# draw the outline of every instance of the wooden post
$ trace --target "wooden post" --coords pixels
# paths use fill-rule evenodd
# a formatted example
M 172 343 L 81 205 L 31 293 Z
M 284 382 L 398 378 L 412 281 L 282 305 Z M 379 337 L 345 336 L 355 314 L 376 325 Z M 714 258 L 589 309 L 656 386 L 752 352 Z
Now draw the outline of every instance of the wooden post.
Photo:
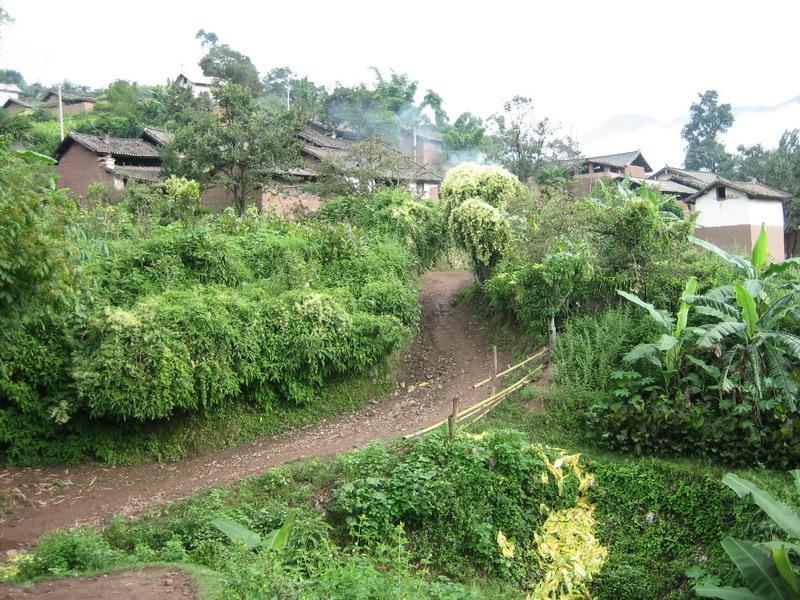
M 491 395 L 494 396 L 496 392 L 496 382 L 498 370 L 497 347 L 496 344 L 493 348 L 493 363 L 492 370 L 491 391 Z
M 459 398 L 456 395 L 452 400 L 452 412 L 448 419 L 448 427 L 449 437 L 452 441 L 455 437 L 457 428 L 457 422 Z

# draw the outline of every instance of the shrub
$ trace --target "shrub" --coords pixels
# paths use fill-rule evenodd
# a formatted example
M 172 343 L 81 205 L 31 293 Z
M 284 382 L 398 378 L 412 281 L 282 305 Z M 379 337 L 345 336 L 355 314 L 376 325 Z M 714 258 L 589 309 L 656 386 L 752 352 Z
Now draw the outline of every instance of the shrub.
M 44 534 L 37 545 L 35 554 L 32 559 L 20 561 L 19 576 L 27 579 L 45 575 L 58 576 L 102 569 L 108 569 L 124 562 L 127 557 L 119 551 L 111 547 L 106 539 L 93 528 L 83 527 L 67 531 L 61 530 Z
M 62 308 L 72 300 L 75 282 L 74 264 L 72 258 L 75 248 L 73 240 L 64 235 L 64 229 L 69 223 L 69 214 L 74 207 L 63 191 L 55 189 L 55 174 L 52 167 L 35 158 L 26 159 L 10 148 L 8 138 L 0 138 L 0 245 L 0 318 L 28 318 L 27 311 L 42 305 Z
M 413 250 L 393 236 L 373 236 L 349 225 L 281 222 L 250 214 L 240 218 L 223 215 L 162 226 L 149 220 L 145 227 L 120 217 L 123 208 L 100 206 L 78 213 L 75 238 L 81 259 L 75 271 L 81 282 L 73 309 L 56 313 L 45 305 L 29 304 L 23 320 L 4 321 L 0 347 L 0 449 L 7 460 L 34 464 L 38 461 L 73 462 L 88 454 L 117 463 L 129 437 L 135 448 L 157 448 L 156 436 L 179 438 L 179 429 L 191 423 L 189 416 L 231 411 L 247 402 L 270 409 L 269 430 L 295 418 L 286 405 L 309 404 L 326 384 L 366 373 L 388 358 L 418 325 L 419 313 L 414 272 L 418 264 Z M 186 451 L 184 440 L 152 452 L 171 457 Z M 192 188 L 175 179 L 172 194 L 192 196 Z M 120 420 L 137 423 L 118 436 Z M 250 423 L 245 429 L 234 441 L 258 431 Z
M 465 201 L 452 211 L 449 218 L 449 230 L 454 241 L 470 255 L 477 276 L 480 281 L 485 281 L 500 259 L 511 237 L 509 224 L 499 210 L 484 201 L 477 199 L 471 199 Z
M 271 399 L 278 393 L 297 403 L 308 402 L 314 390 L 332 378 L 351 373 L 362 373 L 401 343 L 407 331 L 396 317 L 385 315 L 351 314 L 326 293 L 302 290 L 286 292 L 276 299 L 257 297 L 258 288 L 252 288 L 244 295 L 212 288 L 187 291 L 169 291 L 141 302 L 131 310 L 109 309 L 89 323 L 83 350 L 77 358 L 74 374 L 80 399 L 88 405 L 92 415 L 124 419 L 148 420 L 168 418 L 176 412 L 206 410 L 236 401 L 237 397 Z
M 572 388 L 580 388 L 605 392 L 613 372 L 619 370 L 622 365 L 623 357 L 632 346 L 649 337 L 654 327 L 649 321 L 640 319 L 628 306 L 608 310 L 596 315 L 586 315 L 576 316 L 567 320 L 561 333 L 554 357 L 554 378 L 561 385 Z
M 504 209 L 509 202 L 524 195 L 524 188 L 517 178 L 508 171 L 500 167 L 480 165 L 475 163 L 462 163 L 447 172 L 442 182 L 441 193 L 444 204 L 444 219 L 449 219 L 450 214 L 454 209 L 467 200 L 477 198 L 496 208 Z
M 396 526 L 401 523 L 408 532 L 415 554 L 432 557 L 434 566 L 449 574 L 457 574 L 464 566 L 465 557 L 469 557 L 469 568 L 508 576 L 517 581 L 535 579 L 535 545 L 531 533 L 540 530 L 548 512 L 574 506 L 578 481 L 571 471 L 565 474 L 563 484 L 556 485 L 548 465 L 557 455 L 547 449 L 530 446 L 519 433 L 508 431 L 495 431 L 477 436 L 461 435 L 452 443 L 439 436 L 423 438 L 410 445 L 406 452 L 397 454 L 378 447 L 348 456 L 344 461 L 345 481 L 335 492 L 331 513 L 352 538 L 370 544 L 378 544 L 390 538 Z M 515 561 L 506 559 L 498 547 L 498 531 L 515 546 Z
M 315 215 L 316 220 L 330 224 L 347 223 L 363 228 L 368 234 L 397 239 L 417 257 L 418 268 L 423 269 L 432 265 L 447 243 L 443 235 L 445 228 L 439 204 L 415 199 L 409 191 L 397 189 L 384 189 L 367 196 L 343 196 L 326 202 Z
M 643 380 L 635 371 L 623 371 L 616 374 L 618 394 L 611 394 L 593 405 L 590 412 L 589 425 L 596 439 L 605 446 L 639 454 L 705 456 L 730 465 L 745 465 L 757 463 L 776 468 L 790 468 L 800 461 L 800 421 L 795 413 L 780 406 L 761 414 L 757 426 L 752 411 L 742 405 L 733 405 L 729 402 L 718 403 L 715 399 L 697 399 L 688 404 L 684 398 L 663 395 L 651 396 L 648 392 L 652 391 L 651 380 Z
M 409 328 L 416 328 L 420 317 L 420 307 L 415 289 L 411 286 L 395 280 L 379 281 L 369 281 L 362 289 L 359 299 L 359 307 L 366 312 L 376 315 L 390 315 L 396 318 Z

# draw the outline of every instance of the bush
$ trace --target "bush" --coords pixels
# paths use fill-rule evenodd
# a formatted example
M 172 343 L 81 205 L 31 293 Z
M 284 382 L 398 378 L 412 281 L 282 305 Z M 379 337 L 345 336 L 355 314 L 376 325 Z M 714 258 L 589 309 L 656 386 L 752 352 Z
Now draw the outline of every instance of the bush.
M 376 315 L 391 315 L 408 327 L 416 329 L 420 316 L 420 307 L 415 289 L 411 286 L 395 280 L 383 281 L 369 281 L 363 288 L 359 298 L 359 307 L 366 312 Z
M 189 291 L 169 291 L 139 303 L 131 310 L 109 309 L 89 323 L 83 351 L 77 356 L 74 374 L 80 400 L 86 403 L 94 417 L 106 416 L 122 420 L 148 420 L 169 418 L 177 411 L 205 411 L 244 398 L 267 400 L 281 395 L 297 403 L 308 402 L 314 390 L 336 376 L 364 372 L 401 343 L 407 331 L 394 316 L 349 313 L 329 295 L 320 292 L 301 290 L 287 292 L 274 299 L 257 295 L 258 288 L 250 288 L 246 295 L 213 288 L 199 288 Z
M 776 468 L 792 468 L 800 462 L 800 422 L 795 412 L 779 406 L 756 417 L 746 405 L 732 405 L 731 401 L 719 403 L 713 398 L 693 400 L 689 405 L 683 397 L 659 395 L 643 400 L 641 394 L 624 394 L 608 396 L 591 407 L 589 425 L 596 440 L 605 446 L 638 454 L 706 456 L 724 464 L 745 466 L 756 463 Z M 620 390 L 634 388 L 639 377 L 635 372 L 622 372 L 618 384 Z
M 445 247 L 446 241 L 443 236 L 445 225 L 442 219 L 440 205 L 429 201 L 415 199 L 409 191 L 397 189 L 384 189 L 367 196 L 343 196 L 326 202 L 314 216 L 318 221 L 331 224 L 340 223 L 349 223 L 362 228 L 370 234 L 395 239 L 399 241 L 416 256 L 419 270 L 430 267 Z
M 9 147 L 8 139 L 0 137 L 0 245 L 0 318 L 17 319 L 30 317 L 28 312 L 41 305 L 62 308 L 73 300 L 75 281 L 74 264 L 71 259 L 75 251 L 74 241 L 63 234 L 74 207 L 63 191 L 55 189 L 55 175 L 51 167 L 36 159 L 25 159 Z
M 592 591 L 599 598 L 630 600 L 641 598 L 695 598 L 686 571 L 699 568 L 719 574 L 725 582 L 735 581 L 736 573 L 719 545 L 719 540 L 726 535 L 737 537 L 752 537 L 764 527 L 764 522 L 747 500 L 737 500 L 720 482 L 720 473 L 712 469 L 654 459 L 642 460 L 616 460 L 589 460 L 589 468 L 595 473 L 596 485 L 593 494 L 598 522 L 598 536 L 610 550 L 609 559 L 598 577 L 592 582 Z
M 496 208 L 505 209 L 508 203 L 525 195 L 525 188 L 514 175 L 501 167 L 487 166 L 474 163 L 462 163 L 447 172 L 442 182 L 441 193 L 444 206 L 444 219 L 449 219 L 450 214 L 454 209 L 467 200 L 477 198 Z
M 33 559 L 19 561 L 19 576 L 28 579 L 43 576 L 61 576 L 83 572 L 111 568 L 124 562 L 127 558 L 124 553 L 112 548 L 106 539 L 93 528 L 83 527 L 67 531 L 61 530 L 44 534 L 39 541 Z
M 445 573 L 456 576 L 465 569 L 483 571 L 511 578 L 518 582 L 535 580 L 535 545 L 531 534 L 541 528 L 547 512 L 574 506 L 578 480 L 571 472 L 565 477 L 563 493 L 548 476 L 547 458 L 555 459 L 553 451 L 528 445 L 523 436 L 512 431 L 495 431 L 478 436 L 461 435 L 452 443 L 439 436 L 425 437 L 410 445 L 406 452 L 396 454 L 378 446 L 349 456 L 344 461 L 344 482 L 335 492 L 331 515 L 355 541 L 375 545 L 390 539 L 396 526 L 402 524 L 408 532 L 415 555 L 430 556 L 435 567 Z M 517 547 L 515 561 L 505 560 L 498 546 L 498 530 Z M 539 510 L 544 504 L 548 511 Z
M 498 262 L 510 240 L 511 234 L 508 222 L 498 209 L 479 199 L 471 199 L 465 201 L 452 211 L 449 218 L 449 230 L 454 241 L 469 254 L 479 280 L 484 282 Z
M 580 388 L 605 392 L 613 372 L 619 370 L 623 363 L 623 357 L 632 346 L 651 337 L 654 327 L 650 321 L 641 319 L 630 307 L 623 307 L 608 310 L 596 315 L 583 315 L 574 317 L 567 320 L 561 333 L 554 357 L 554 379 L 560 384 L 567 387 Z
M 83 258 L 76 271 L 82 283 L 74 311 L 55 314 L 43 305 L 29 308 L 26 321 L 9 321 L 0 340 L 0 446 L 7 460 L 36 464 L 37 460 L 74 462 L 87 454 L 120 461 L 115 431 L 120 420 L 143 424 L 124 428 L 137 447 L 154 444 L 149 432 L 172 431 L 169 420 L 188 425 L 188 415 L 204 415 L 248 404 L 270 410 L 270 428 L 281 419 L 288 423 L 294 418 L 287 407 L 310 404 L 329 383 L 365 374 L 385 361 L 418 326 L 419 312 L 414 274 L 417 264 L 413 252 L 391 237 L 366 235 L 359 229 L 343 225 L 288 223 L 248 214 L 241 219 L 224 215 L 206 218 L 203 222 L 149 223 L 144 228 L 130 220 L 120 228 L 109 223 L 121 214 L 119 207 L 96 207 L 81 213 L 76 229 L 86 223 L 92 237 L 75 236 Z M 173 456 L 176 448 L 165 448 L 157 452 Z M 191 196 L 192 189 L 172 191 Z

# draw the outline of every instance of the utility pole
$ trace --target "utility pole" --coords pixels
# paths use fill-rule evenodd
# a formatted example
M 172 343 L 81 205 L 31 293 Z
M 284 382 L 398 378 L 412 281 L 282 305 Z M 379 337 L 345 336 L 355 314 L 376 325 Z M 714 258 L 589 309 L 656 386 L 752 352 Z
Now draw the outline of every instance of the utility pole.
M 58 87 L 59 118 L 60 124 L 60 136 L 62 142 L 65 136 L 64 133 L 63 107 L 62 104 L 62 87 L 60 84 Z
M 286 86 L 286 103 L 287 111 L 290 110 L 290 93 L 292 88 L 291 83 L 287 81 Z

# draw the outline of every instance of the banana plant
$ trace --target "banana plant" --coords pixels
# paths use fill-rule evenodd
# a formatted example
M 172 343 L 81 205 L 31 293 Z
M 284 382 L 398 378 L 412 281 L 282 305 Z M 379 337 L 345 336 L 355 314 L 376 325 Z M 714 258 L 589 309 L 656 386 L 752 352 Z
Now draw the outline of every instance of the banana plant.
M 710 367 L 695 357 L 685 355 L 684 350 L 692 331 L 687 325 L 690 305 L 683 299 L 674 318 L 665 311 L 656 309 L 653 305 L 644 301 L 635 294 L 618 290 L 619 295 L 647 311 L 663 332 L 657 341 L 636 345 L 623 359 L 630 364 L 644 359 L 659 369 L 664 377 L 665 391 L 670 392 L 675 384 L 681 385 L 681 375 L 685 358 L 694 364 L 701 364 Z M 682 297 L 694 297 L 698 287 L 698 280 L 692 276 L 687 282 Z M 684 392 L 689 397 L 689 387 L 685 387 Z
M 713 317 L 716 321 L 697 328 L 698 334 L 696 344 L 703 348 L 717 348 L 722 354 L 723 366 L 721 372 L 720 389 L 736 393 L 736 388 L 730 379 L 732 373 L 736 373 L 740 384 L 752 384 L 757 399 L 761 400 L 765 395 L 768 383 L 778 396 L 786 401 L 791 410 L 796 410 L 800 361 L 800 337 L 784 330 L 783 321 L 788 314 L 796 315 L 800 307 L 800 292 L 794 291 L 787 293 L 775 302 L 763 301 L 759 309 L 752 285 L 738 284 L 732 287 L 732 297 L 728 289 L 719 289 L 705 296 L 686 295 L 685 301 L 696 306 L 698 312 Z
M 729 600 L 800 600 L 800 582 L 789 554 L 800 555 L 800 515 L 796 510 L 779 501 L 751 482 L 732 473 L 727 473 L 722 481 L 741 498 L 750 497 L 793 541 L 775 540 L 761 543 L 727 537 L 722 540 L 723 549 L 738 569 L 747 587 L 743 588 L 724 587 L 700 584 L 694 587 L 695 593 L 701 597 Z M 800 492 L 800 470 L 791 471 L 798 492 Z
M 295 517 L 294 513 L 290 513 L 281 527 L 272 531 L 263 537 L 258 533 L 248 529 L 232 519 L 222 517 L 215 519 L 210 523 L 229 538 L 232 542 L 241 544 L 248 549 L 262 548 L 268 551 L 275 551 L 283 549 L 288 541 Z

